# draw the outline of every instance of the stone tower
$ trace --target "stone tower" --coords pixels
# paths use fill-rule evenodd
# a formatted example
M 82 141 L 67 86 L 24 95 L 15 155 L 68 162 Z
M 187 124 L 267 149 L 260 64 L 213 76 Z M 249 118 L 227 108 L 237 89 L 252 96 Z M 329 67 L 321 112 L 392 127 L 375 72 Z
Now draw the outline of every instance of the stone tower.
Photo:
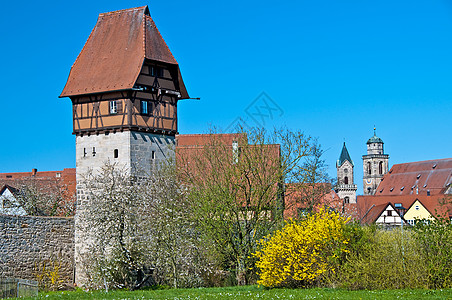
M 82 178 L 90 169 L 94 172 L 104 166 L 106 162 L 114 163 L 122 168 L 132 176 L 142 176 L 151 173 L 155 165 L 161 160 L 174 156 L 175 136 L 177 132 L 177 101 L 189 98 L 177 62 L 163 39 L 150 15 L 148 6 L 135 8 L 100 14 L 93 30 L 71 69 L 68 80 L 60 97 L 70 97 L 73 108 L 73 133 L 76 137 L 77 214 L 75 220 L 77 229 L 78 215 L 82 212 L 86 199 Z M 83 250 L 85 242 L 81 237 L 81 233 L 76 230 L 75 235 L 76 284 L 84 284 L 77 271 L 79 264 L 78 253 Z
M 390 156 L 384 153 L 383 140 L 376 136 L 376 131 L 374 127 L 374 135 L 367 142 L 367 155 L 362 155 L 363 161 L 363 195 L 374 195 L 378 186 L 380 183 L 384 175 L 388 172 L 389 168 L 388 161 Z
M 335 191 L 341 199 L 344 199 L 344 203 L 356 203 L 356 197 L 357 185 L 354 184 L 354 167 L 353 162 L 351 158 L 344 142 L 342 150 L 339 159 L 336 164 L 337 172 L 337 183 Z

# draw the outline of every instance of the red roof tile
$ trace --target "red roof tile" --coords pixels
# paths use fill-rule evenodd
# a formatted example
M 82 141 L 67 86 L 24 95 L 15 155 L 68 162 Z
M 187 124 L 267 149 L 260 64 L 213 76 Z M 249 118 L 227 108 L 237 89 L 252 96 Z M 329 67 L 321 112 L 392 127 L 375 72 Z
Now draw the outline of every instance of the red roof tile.
M 361 218 L 361 223 L 364 224 L 370 224 L 374 223 L 386 208 L 390 203 L 385 203 L 383 204 L 377 205 L 373 204 L 366 212 Z
M 431 195 L 444 193 L 446 188 L 452 183 L 452 158 L 447 159 L 443 159 L 397 164 L 392 167 L 389 173 L 385 174 L 381 182 L 376 191 L 376 195 L 407 195 L 416 194 L 418 189 L 419 195 L 426 195 L 429 190 Z
M 72 67 L 65 87 L 60 97 L 65 97 L 78 95 L 132 89 L 137 79 L 145 59 L 175 65 L 178 70 L 179 89 L 183 98 L 189 98 L 178 67 L 177 62 L 160 34 L 149 14 L 149 10 L 147 6 L 99 14 L 97 22 L 87 41 Z
M 356 206 L 357 212 L 357 218 L 362 219 L 366 214 L 373 206 L 386 205 L 389 203 L 395 204 L 396 203 L 401 203 L 403 207 L 407 209 L 417 200 L 419 200 L 433 216 L 437 217 L 439 215 L 446 217 L 448 217 L 450 208 L 452 208 L 452 195 L 446 195 L 442 194 L 429 196 L 425 195 L 417 195 L 406 195 L 384 196 L 379 196 L 375 195 L 371 196 L 357 196 L 357 202 Z

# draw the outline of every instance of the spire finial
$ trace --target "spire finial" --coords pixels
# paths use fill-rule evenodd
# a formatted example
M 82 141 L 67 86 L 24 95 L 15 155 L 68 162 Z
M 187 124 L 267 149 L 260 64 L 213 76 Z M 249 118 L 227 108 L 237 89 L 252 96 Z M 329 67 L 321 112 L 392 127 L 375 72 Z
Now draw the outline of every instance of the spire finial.
M 376 136 L 376 126 L 374 124 L 374 136 Z

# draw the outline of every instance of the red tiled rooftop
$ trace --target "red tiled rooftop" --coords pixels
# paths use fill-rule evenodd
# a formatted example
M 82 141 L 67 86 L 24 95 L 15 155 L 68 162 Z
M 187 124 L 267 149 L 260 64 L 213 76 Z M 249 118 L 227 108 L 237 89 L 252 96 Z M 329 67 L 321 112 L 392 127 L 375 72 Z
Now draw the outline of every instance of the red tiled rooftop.
M 446 189 L 452 182 L 452 158 L 448 158 L 446 159 L 442 159 L 398 164 L 394 165 L 388 173 L 384 175 L 383 179 L 376 191 L 375 195 L 387 196 L 388 195 L 410 195 L 418 193 L 420 195 L 426 195 L 429 190 L 431 195 L 444 193 Z
M 100 14 L 96 24 L 83 48 L 72 67 L 65 87 L 60 97 L 66 97 L 78 95 L 132 89 L 137 80 L 145 59 L 175 65 L 178 73 L 179 88 L 183 99 L 189 97 L 184 84 L 176 61 L 150 16 L 148 6 L 128 9 Z

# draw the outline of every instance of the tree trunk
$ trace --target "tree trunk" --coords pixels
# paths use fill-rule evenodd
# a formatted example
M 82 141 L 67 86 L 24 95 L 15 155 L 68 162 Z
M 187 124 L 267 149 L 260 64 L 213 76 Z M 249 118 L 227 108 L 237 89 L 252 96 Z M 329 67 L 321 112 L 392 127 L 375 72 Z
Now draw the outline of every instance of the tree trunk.
M 246 275 L 245 260 L 241 257 L 239 257 L 237 263 L 237 268 L 236 273 L 237 285 L 242 286 L 246 285 L 247 284 Z

